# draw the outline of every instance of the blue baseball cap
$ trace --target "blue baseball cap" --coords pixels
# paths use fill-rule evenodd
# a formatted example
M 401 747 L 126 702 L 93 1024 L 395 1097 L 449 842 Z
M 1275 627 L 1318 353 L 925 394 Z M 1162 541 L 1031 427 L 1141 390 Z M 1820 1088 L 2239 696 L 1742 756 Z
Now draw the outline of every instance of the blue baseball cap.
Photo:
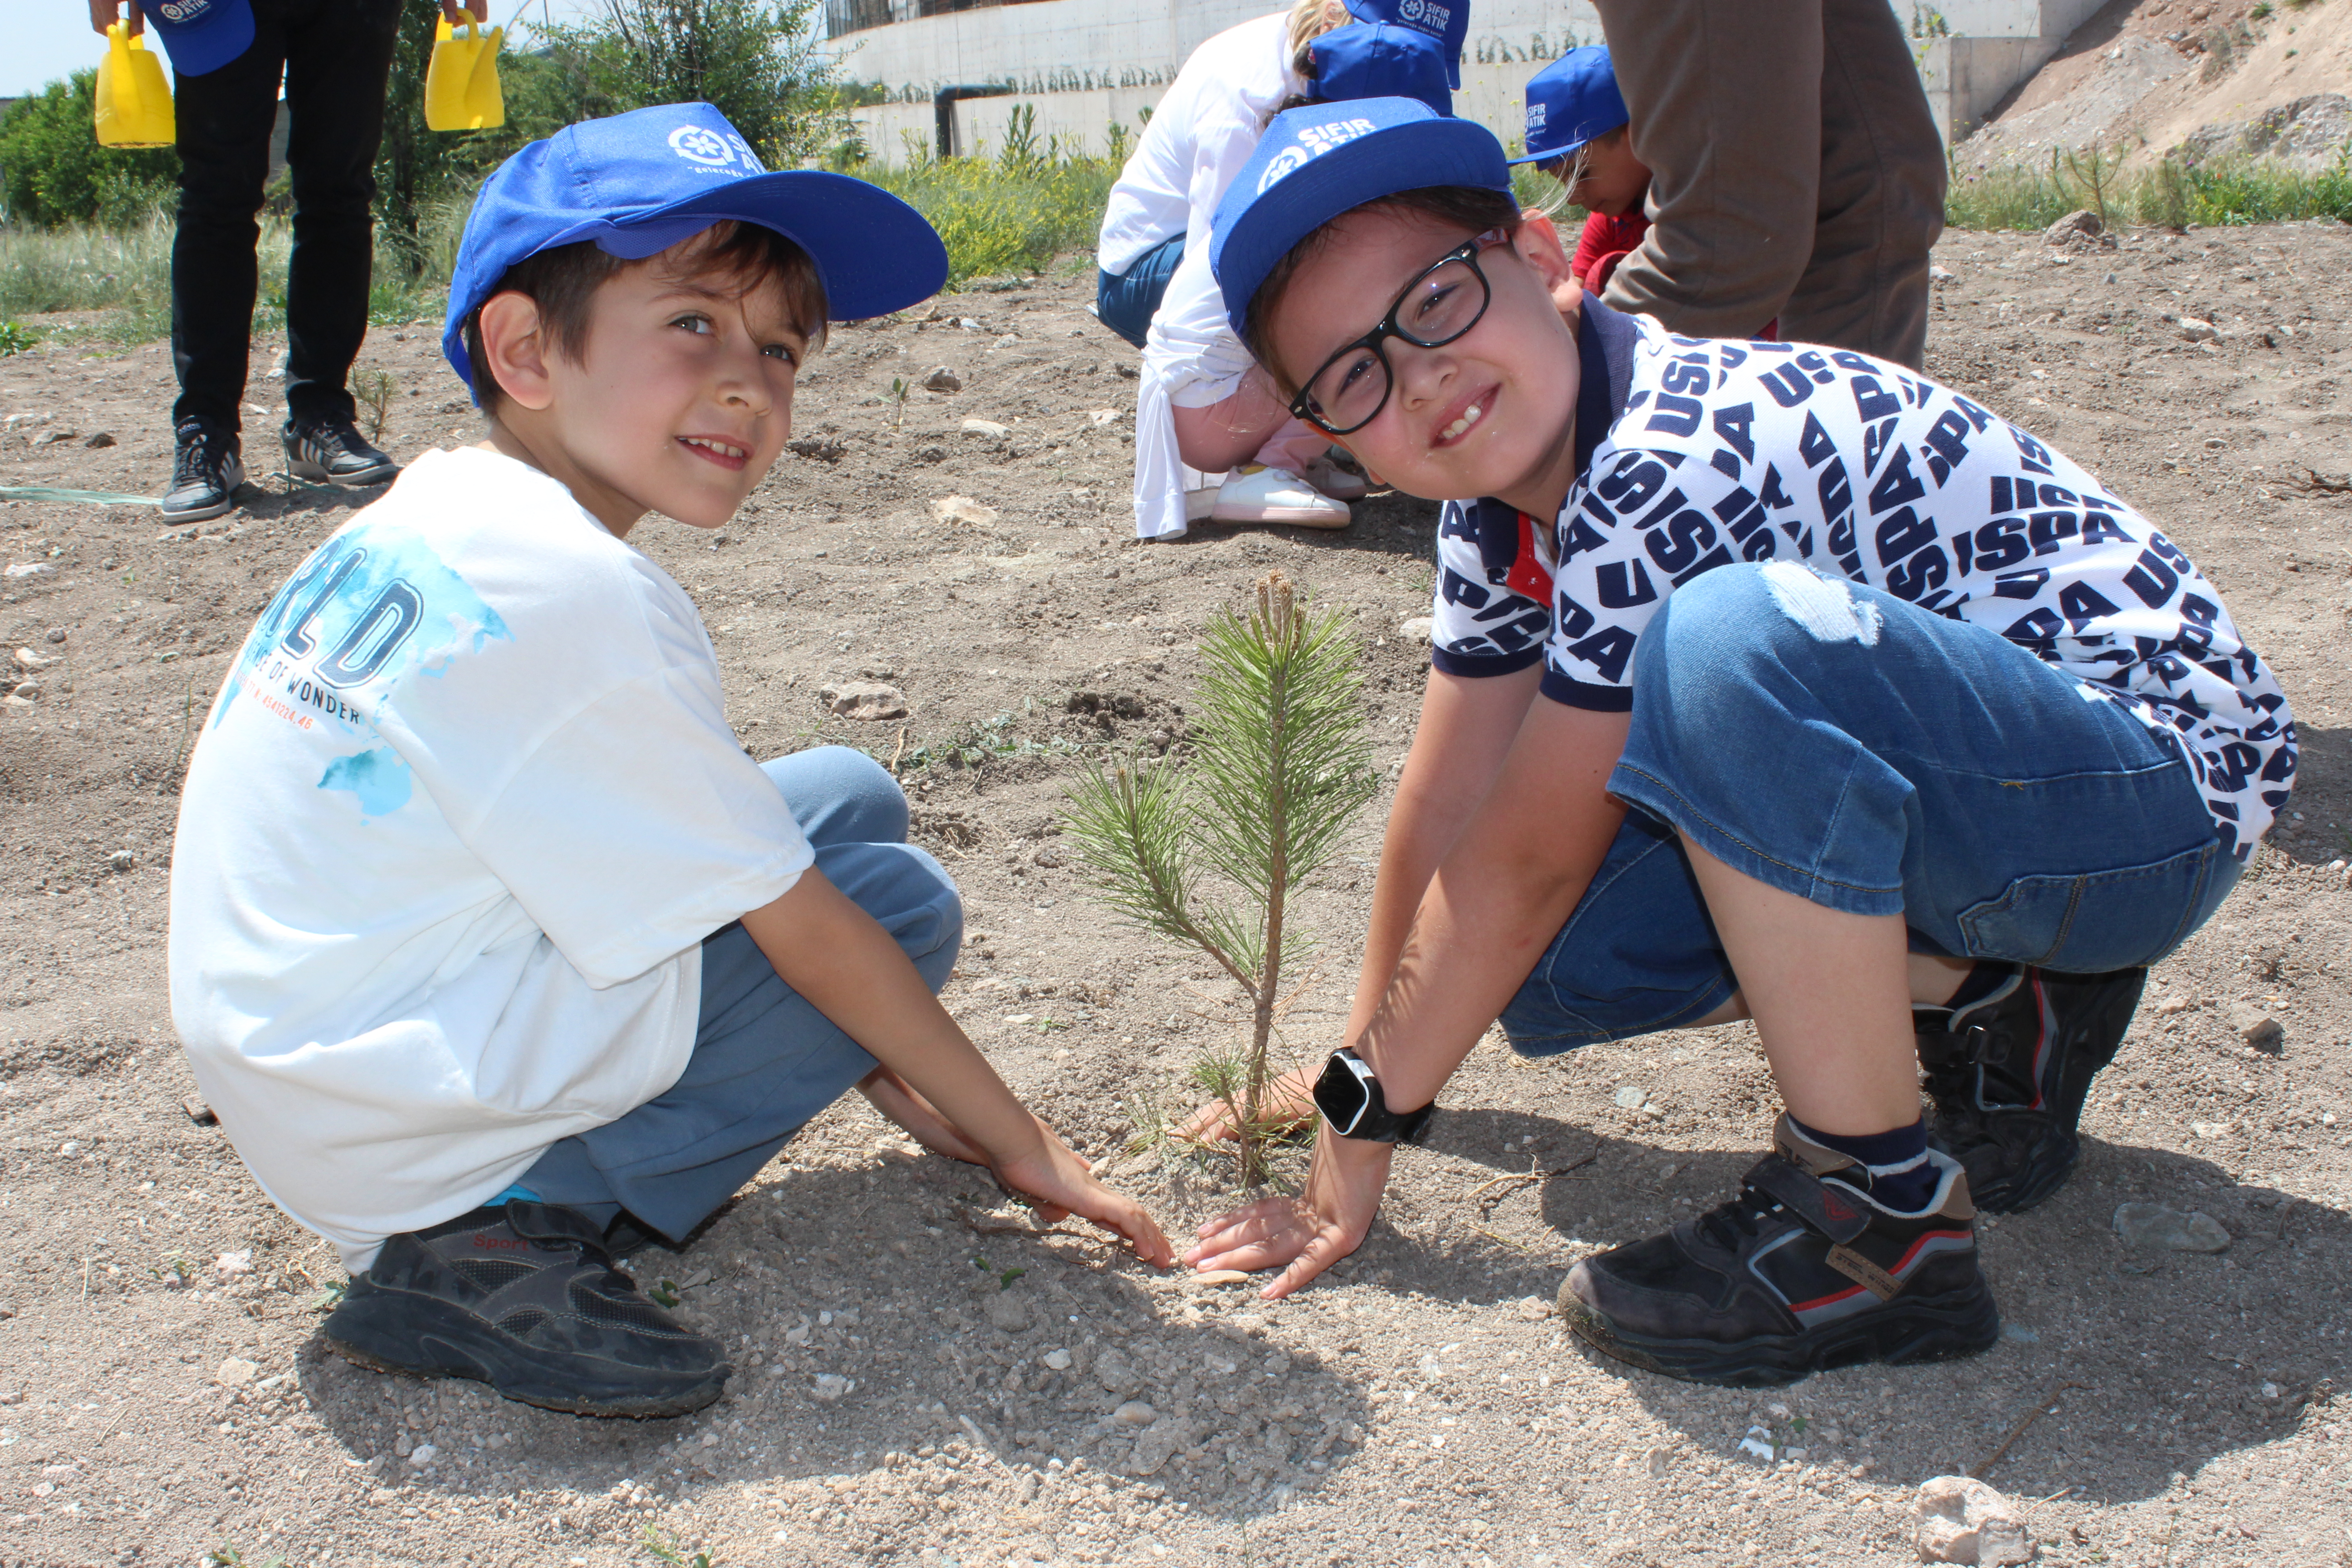
M 1371 98 L 1403 97 L 1423 100 L 1443 116 L 1452 114 L 1452 96 L 1447 84 L 1446 62 L 1438 45 L 1423 33 L 1386 24 L 1353 24 L 1338 28 L 1311 42 L 1309 51 L 1313 68 L 1312 93 L 1318 101 L 1339 101 Z
M 1364 204 L 1404 191 L 1438 186 L 1477 186 L 1507 193 L 1513 187 L 1503 147 L 1491 132 L 1475 121 L 1443 116 L 1417 99 L 1391 97 L 1306 106 L 1276 115 L 1232 183 L 1215 214 L 1209 259 L 1235 334 L 1243 334 L 1250 301 L 1269 272 L 1295 245 L 1328 222 Z
M 165 45 L 175 73 L 185 77 L 205 74 L 236 59 L 252 46 L 256 30 L 249 0 L 133 0 L 142 15 Z
M 1469 19 L 1469 0 L 1345 0 L 1346 9 L 1359 23 L 1391 24 L 1417 32 L 1440 44 L 1451 89 L 1459 90 L 1461 87 L 1460 63 L 1466 42 Z
M 698 102 L 659 106 L 573 124 L 514 153 L 484 184 L 467 220 L 450 287 L 443 342 L 445 354 L 470 388 L 476 384 L 461 331 L 465 319 L 492 295 L 510 267 L 541 251 L 586 240 L 625 260 L 649 258 L 724 219 L 782 232 L 810 255 L 824 289 L 831 319 L 845 321 L 886 314 L 925 300 L 943 287 L 949 268 L 945 246 L 927 220 L 900 199 L 866 181 L 815 170 L 765 171 L 748 142 L 713 106 Z
M 1510 162 L 1517 163 L 1546 162 L 1570 155 L 1589 141 L 1630 121 L 1630 115 L 1616 82 L 1608 47 L 1596 46 L 1570 51 L 1530 78 L 1526 89 L 1526 154 Z

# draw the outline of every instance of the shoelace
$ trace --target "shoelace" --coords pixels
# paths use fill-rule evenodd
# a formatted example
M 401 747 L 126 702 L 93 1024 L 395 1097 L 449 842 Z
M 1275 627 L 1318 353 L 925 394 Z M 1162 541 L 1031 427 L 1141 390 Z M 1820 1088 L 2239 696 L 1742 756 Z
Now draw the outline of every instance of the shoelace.
M 1697 1217 L 1697 1227 L 1727 1250 L 1738 1251 L 1742 1242 L 1758 1235 L 1767 1218 L 1782 1212 L 1782 1205 L 1776 1200 L 1751 1187 L 1743 1186 L 1738 1196 Z
M 216 482 L 229 445 L 219 434 L 202 426 L 196 426 L 193 437 L 184 437 L 176 441 L 173 485 L 175 489 L 198 482 Z

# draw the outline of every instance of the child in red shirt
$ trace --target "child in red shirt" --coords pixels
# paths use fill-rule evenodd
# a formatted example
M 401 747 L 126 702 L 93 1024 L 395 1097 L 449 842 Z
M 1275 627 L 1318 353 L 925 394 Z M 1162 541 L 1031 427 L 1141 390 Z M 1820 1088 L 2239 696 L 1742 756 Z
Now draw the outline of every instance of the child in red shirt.
M 1535 164 L 1561 182 L 1569 200 L 1590 213 L 1570 263 L 1573 275 L 1590 292 L 1601 293 L 1616 265 L 1640 243 L 1650 226 L 1643 209 L 1652 174 L 1633 153 L 1628 111 L 1617 86 L 1606 47 L 1570 50 L 1529 79 L 1526 96 L 1526 153 L 1512 163 Z

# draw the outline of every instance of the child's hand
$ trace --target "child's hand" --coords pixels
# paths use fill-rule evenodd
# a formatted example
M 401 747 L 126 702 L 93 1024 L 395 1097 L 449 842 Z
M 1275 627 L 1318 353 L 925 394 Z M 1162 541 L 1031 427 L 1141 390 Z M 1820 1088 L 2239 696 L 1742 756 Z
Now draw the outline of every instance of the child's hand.
M 1031 1152 L 992 1167 L 1000 1183 L 1011 1192 L 1037 1203 L 1039 1218 L 1049 1224 L 1073 1213 L 1120 1237 L 1139 1259 L 1157 1268 L 1168 1268 L 1174 1263 L 1174 1250 L 1153 1218 L 1137 1202 L 1104 1185 L 1093 1176 L 1091 1168 L 1041 1121 L 1037 1123 L 1039 1142 Z
M 1260 1118 L 1267 1131 L 1288 1132 L 1313 1118 L 1316 1109 L 1313 1099 L 1314 1075 L 1308 1068 L 1297 1068 L 1270 1080 L 1260 1104 Z M 1172 1137 L 1202 1143 L 1232 1139 L 1236 1135 L 1237 1109 L 1222 1099 L 1208 1101 L 1173 1131 Z
M 989 1163 L 985 1152 L 890 1069 L 878 1067 L 856 1086 L 876 1110 L 932 1152 L 952 1159 L 982 1165 Z

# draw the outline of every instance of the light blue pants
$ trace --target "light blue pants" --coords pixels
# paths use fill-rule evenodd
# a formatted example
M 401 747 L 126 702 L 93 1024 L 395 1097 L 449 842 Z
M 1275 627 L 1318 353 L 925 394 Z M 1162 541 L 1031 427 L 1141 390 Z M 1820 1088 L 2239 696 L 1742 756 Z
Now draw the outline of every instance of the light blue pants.
M 552 1144 L 517 1184 L 547 1202 L 572 1206 L 607 1224 L 623 1210 L 673 1241 L 681 1240 L 747 1183 L 797 1131 L 875 1068 L 876 1059 L 784 982 L 739 922 L 704 939 L 700 1011 L 693 1055 L 680 1079 L 663 1093 L 612 1122 Z M 904 795 L 886 770 L 856 750 L 826 746 L 763 763 L 815 850 L 815 868 L 898 940 L 934 994 L 944 984 L 963 935 L 961 901 L 950 876 L 932 856 L 905 842 L 909 818 Z

